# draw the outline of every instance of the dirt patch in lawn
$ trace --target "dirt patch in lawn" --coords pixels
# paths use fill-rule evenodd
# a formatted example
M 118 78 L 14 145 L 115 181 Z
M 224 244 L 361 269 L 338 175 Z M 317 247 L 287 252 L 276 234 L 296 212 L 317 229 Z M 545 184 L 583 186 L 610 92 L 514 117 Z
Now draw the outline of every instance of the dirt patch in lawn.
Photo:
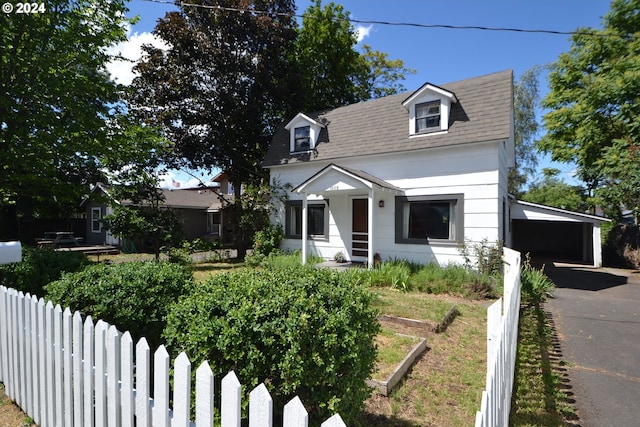
M 388 398 L 375 393 L 366 403 L 367 424 L 374 426 L 434 426 L 445 427 L 474 425 L 475 413 L 479 408 L 486 371 L 486 301 L 477 302 L 447 298 L 450 302 L 455 300 L 460 314 L 443 333 L 421 333 L 408 326 L 385 322 L 384 327 L 403 334 L 423 336 L 427 338 L 427 351 L 418 358 L 405 377 Z

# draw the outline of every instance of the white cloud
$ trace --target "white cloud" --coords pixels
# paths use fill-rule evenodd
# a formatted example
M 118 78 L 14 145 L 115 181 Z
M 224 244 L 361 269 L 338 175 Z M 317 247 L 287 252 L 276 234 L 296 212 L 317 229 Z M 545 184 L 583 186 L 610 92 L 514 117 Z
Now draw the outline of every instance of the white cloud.
M 137 33 L 139 32 L 131 33 L 131 27 L 129 26 L 127 31 L 128 33 L 128 41 L 121 43 L 108 49 L 107 52 L 113 55 L 120 55 L 126 59 L 109 62 L 107 69 L 113 79 L 120 84 L 129 85 L 135 76 L 132 68 L 135 64 L 142 56 L 142 44 L 150 44 L 156 47 L 165 50 L 169 48 L 165 42 L 149 32 Z
M 361 42 L 364 38 L 368 37 L 373 27 L 373 24 L 368 26 L 361 25 L 357 25 L 355 29 L 357 34 L 357 43 Z

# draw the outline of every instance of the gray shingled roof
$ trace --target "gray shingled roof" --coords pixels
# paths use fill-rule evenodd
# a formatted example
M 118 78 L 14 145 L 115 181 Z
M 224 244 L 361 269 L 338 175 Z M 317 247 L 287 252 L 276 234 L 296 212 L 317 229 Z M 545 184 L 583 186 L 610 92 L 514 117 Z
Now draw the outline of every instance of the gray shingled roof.
M 215 206 L 222 205 L 217 192 L 210 189 L 197 190 L 193 189 L 163 189 L 162 191 L 165 198 L 163 205 L 171 208 L 190 209 L 207 209 Z
M 293 163 L 317 161 L 334 161 L 348 157 L 404 151 L 420 150 L 428 148 L 495 140 L 507 140 L 511 135 L 512 107 L 513 103 L 512 70 L 500 72 L 438 86 L 454 93 L 459 102 L 452 105 L 449 131 L 445 134 L 435 134 L 427 137 L 409 138 L 409 114 L 402 104 L 412 93 L 399 94 L 346 106 L 327 111 L 307 114 L 311 118 L 326 125 L 321 131 L 314 153 L 289 154 L 289 133 L 284 127 L 285 123 L 277 130 L 263 162 L 264 167 Z

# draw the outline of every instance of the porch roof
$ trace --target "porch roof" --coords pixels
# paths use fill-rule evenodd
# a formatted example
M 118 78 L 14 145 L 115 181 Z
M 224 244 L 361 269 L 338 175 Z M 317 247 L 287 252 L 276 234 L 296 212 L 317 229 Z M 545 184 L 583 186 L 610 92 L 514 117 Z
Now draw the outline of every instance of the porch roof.
M 292 191 L 302 194 L 324 194 L 334 192 L 351 192 L 359 190 L 368 190 L 376 188 L 391 190 L 400 192 L 402 189 L 363 171 L 336 165 L 331 163 L 297 186 Z

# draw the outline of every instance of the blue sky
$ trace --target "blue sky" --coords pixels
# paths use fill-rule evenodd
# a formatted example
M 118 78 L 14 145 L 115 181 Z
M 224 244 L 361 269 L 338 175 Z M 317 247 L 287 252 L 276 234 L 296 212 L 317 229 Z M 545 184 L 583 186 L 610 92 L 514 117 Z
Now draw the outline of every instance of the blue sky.
M 569 50 L 571 44 L 568 35 L 432 28 L 375 24 L 353 24 L 359 29 L 363 43 L 370 45 L 373 49 L 388 53 L 390 59 L 402 59 L 407 67 L 416 70 L 416 74 L 408 75 L 404 83 L 406 90 L 415 90 L 427 81 L 437 85 L 512 68 L 517 78 L 533 66 L 553 63 L 561 53 Z M 342 4 L 355 20 L 437 25 L 476 26 L 540 30 L 573 31 L 580 27 L 602 28 L 602 18 L 610 8 L 610 0 L 345 0 L 333 2 Z M 143 0 L 134 0 L 129 3 L 130 16 L 138 15 L 141 19 L 131 30 L 131 45 L 123 48 L 134 58 L 137 51 L 135 47 L 140 41 L 151 42 L 150 34 L 158 18 L 176 6 Z M 167 182 L 174 180 L 184 187 L 190 185 L 188 175 L 174 171 L 167 177 Z M 563 171 L 563 178 L 571 183 L 572 165 L 552 164 Z M 302 14 L 312 2 L 308 0 L 297 0 L 297 14 Z M 546 78 L 542 75 L 540 92 L 544 95 L 547 91 Z M 550 166 L 548 158 L 542 158 L 540 167 Z M 123 69 L 112 73 L 118 75 Z

